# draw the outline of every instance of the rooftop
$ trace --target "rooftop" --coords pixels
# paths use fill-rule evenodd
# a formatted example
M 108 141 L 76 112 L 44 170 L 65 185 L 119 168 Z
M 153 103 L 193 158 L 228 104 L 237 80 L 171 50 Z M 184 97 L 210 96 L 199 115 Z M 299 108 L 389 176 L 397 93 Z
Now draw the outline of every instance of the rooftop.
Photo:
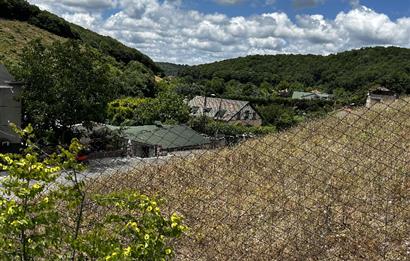
M 229 121 L 230 120 L 247 105 L 250 103 L 247 101 L 236 100 L 219 98 L 211 97 L 197 96 L 188 102 L 188 105 L 192 108 L 198 108 L 198 113 L 204 113 L 207 117 L 217 118 L 221 120 Z
M 203 136 L 187 126 L 181 125 L 155 125 L 133 126 L 122 127 L 116 126 L 107 125 L 108 129 L 119 131 L 121 135 L 125 138 L 138 142 L 150 145 L 158 145 L 165 149 L 173 149 L 187 147 L 191 147 L 203 145 L 210 143 L 209 139 Z

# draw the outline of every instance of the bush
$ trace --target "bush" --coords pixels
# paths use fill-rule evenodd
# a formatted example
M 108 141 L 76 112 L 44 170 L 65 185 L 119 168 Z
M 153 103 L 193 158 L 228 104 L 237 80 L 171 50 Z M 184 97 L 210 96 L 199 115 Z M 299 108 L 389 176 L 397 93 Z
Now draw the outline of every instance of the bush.
M 108 104 L 107 115 L 110 122 L 117 125 L 145 125 L 154 124 L 155 121 L 181 123 L 186 123 L 189 119 L 189 108 L 184 102 L 182 97 L 171 91 L 165 91 L 167 92 L 162 92 L 155 98 L 131 98 L 131 97 L 115 100 Z
M 76 162 L 75 156 L 82 149 L 77 140 L 73 141 L 68 149 L 58 148 L 59 152 L 43 157 L 34 143 L 33 128 L 30 126 L 23 130 L 17 130 L 23 140 L 26 147 L 21 154 L 0 154 L 0 170 L 6 171 L 8 176 L 1 181 L 0 200 L 0 260 L 38 260 L 46 257 L 50 260 L 93 260 L 97 259 L 114 260 L 130 259 L 135 260 L 165 260 L 173 255 L 173 250 L 169 245 L 169 240 L 181 236 L 186 229 L 180 216 L 173 214 L 169 217 L 162 215 L 159 206 L 159 201 L 133 191 L 103 195 L 91 195 L 87 202 L 101 208 L 106 208 L 97 220 L 94 213 L 91 214 L 92 218 L 85 216 L 84 207 L 86 196 L 84 189 L 84 182 L 78 179 L 77 173 L 83 170 L 84 166 Z M 84 229 L 84 221 L 88 221 L 88 229 Z
M 206 117 L 198 117 L 200 118 L 195 117 L 190 119 L 189 125 L 195 130 L 202 133 L 212 136 L 219 134 L 230 136 L 234 136 L 246 134 L 255 135 L 262 135 L 276 132 L 276 128 L 271 126 L 258 126 L 260 127 L 251 126 L 235 125 L 218 121 L 213 120 Z

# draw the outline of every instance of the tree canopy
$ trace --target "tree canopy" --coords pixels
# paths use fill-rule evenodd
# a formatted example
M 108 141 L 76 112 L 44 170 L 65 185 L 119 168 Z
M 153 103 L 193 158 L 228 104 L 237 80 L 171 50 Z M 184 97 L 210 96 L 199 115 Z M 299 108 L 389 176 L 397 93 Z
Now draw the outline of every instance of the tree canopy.
M 380 84 L 398 93 L 410 93 L 410 49 L 391 47 L 373 47 L 333 54 L 328 56 L 308 55 L 257 55 L 233 59 L 202 65 L 186 67 L 180 67 L 179 74 L 186 82 L 199 84 L 206 87 L 206 92 L 233 95 L 269 97 L 281 90 L 287 89 L 292 90 L 307 90 L 317 89 L 324 92 L 342 94 L 342 89 L 350 95 L 354 93 L 363 96 L 372 85 Z
M 114 97 L 118 97 L 119 86 L 115 76 L 118 71 L 111 65 L 116 62 L 92 48 L 80 45 L 77 41 L 57 42 L 49 46 L 44 46 L 38 39 L 24 50 L 20 67 L 19 78 L 24 81 L 25 86 L 22 98 L 26 115 L 35 128 L 42 131 L 51 131 L 59 136 L 69 127 L 75 124 L 93 121 L 104 121 L 106 104 Z

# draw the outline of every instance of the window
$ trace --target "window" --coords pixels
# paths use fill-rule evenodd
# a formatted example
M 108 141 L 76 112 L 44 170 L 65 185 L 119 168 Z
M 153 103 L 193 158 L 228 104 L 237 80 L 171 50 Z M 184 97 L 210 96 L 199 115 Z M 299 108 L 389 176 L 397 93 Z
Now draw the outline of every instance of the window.
M 224 109 L 219 110 L 215 115 L 215 118 L 219 119 L 217 118 L 223 118 L 223 117 L 227 111 Z
M 203 109 L 204 113 L 209 113 L 212 109 L 213 108 L 206 107 Z
M 199 108 L 198 106 L 195 106 L 191 108 L 191 112 L 192 114 L 196 114 L 198 112 Z
M 244 115 L 244 119 L 246 120 L 250 119 L 250 111 L 245 111 Z
M 257 113 L 255 112 L 253 112 L 252 120 L 256 120 L 257 118 Z

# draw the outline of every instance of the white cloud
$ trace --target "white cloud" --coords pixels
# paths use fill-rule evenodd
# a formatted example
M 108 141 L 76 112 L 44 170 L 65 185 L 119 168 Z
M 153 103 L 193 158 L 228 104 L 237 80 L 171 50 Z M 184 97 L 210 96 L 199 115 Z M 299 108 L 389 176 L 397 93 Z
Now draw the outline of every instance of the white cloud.
M 167 0 L 163 1 L 153 0 L 95 0 L 91 1 L 69 0 L 58 1 L 38 0 L 31 0 L 41 6 L 62 16 L 69 21 L 74 22 L 103 34 L 111 36 L 130 46 L 137 48 L 157 61 L 195 64 L 253 54 L 302 53 L 327 54 L 364 46 L 381 45 L 395 45 L 405 47 L 410 47 L 410 18 L 404 17 L 394 21 L 384 14 L 375 11 L 360 5 L 359 1 L 349 0 L 356 6 L 348 12 L 341 12 L 333 19 L 327 19 L 322 15 L 297 15 L 293 21 L 284 12 L 275 12 L 245 17 L 229 17 L 223 14 L 206 14 L 193 10 L 187 10 L 182 7 L 180 0 Z M 107 17 L 102 14 L 110 9 L 113 14 Z

